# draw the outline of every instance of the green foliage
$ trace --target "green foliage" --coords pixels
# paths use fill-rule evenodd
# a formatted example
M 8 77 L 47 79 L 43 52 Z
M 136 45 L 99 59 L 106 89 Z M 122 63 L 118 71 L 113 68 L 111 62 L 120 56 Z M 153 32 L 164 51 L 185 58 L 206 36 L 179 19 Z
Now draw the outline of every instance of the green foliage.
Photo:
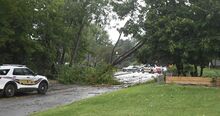
M 126 52 L 130 49 L 135 45 L 133 41 L 132 43 L 132 40 L 121 40 L 123 39 L 119 40 L 118 44 L 114 51 L 115 51 L 113 54 L 113 59 L 115 59 L 121 55 Z M 123 67 L 131 65 L 134 65 L 134 63 L 137 63 L 136 59 L 133 53 L 132 55 L 131 55 L 128 57 L 122 62 L 117 66 L 122 67 Z
M 186 76 L 192 76 L 194 75 L 190 75 L 194 72 L 194 68 L 193 65 L 188 64 L 184 64 L 184 72 Z
M 81 65 L 71 67 L 65 66 L 61 67 L 59 70 L 58 76 L 58 80 L 62 83 L 67 84 L 102 84 L 117 84 L 119 83 L 115 80 L 114 79 L 113 74 L 113 70 L 108 70 L 106 69 L 110 66 L 102 64 L 101 64 L 96 67 L 79 66 Z
M 86 51 L 86 55 L 87 57 L 85 61 L 89 66 L 97 66 L 95 65 L 101 62 L 105 62 L 105 63 L 109 62 L 110 58 L 109 58 L 112 47 L 111 41 L 108 39 L 108 35 L 106 31 L 103 30 L 103 29 L 96 25 L 89 25 L 92 26 L 88 28 L 85 33 L 84 36 L 88 37 L 87 39 L 86 37 L 86 42 L 85 42 L 87 46 L 85 50 Z
M 136 6 L 137 8 L 136 4 L 137 5 L 135 0 L 122 1 L 118 0 L 120 1 L 111 1 L 111 5 L 115 7 L 114 8 L 113 10 L 116 12 L 117 12 L 117 13 L 120 18 L 124 18 L 128 15 L 129 15 L 130 12 L 134 10 L 135 11 Z
M 216 68 L 217 69 L 210 68 L 212 69 L 206 68 L 205 67 L 203 76 L 206 77 L 212 77 L 217 78 L 215 77 L 220 78 L 220 69 Z
M 167 74 L 171 76 L 172 75 L 173 76 L 177 75 L 177 68 L 174 66 L 170 66 L 169 68 L 168 66 L 167 73 Z
M 183 70 L 184 69 L 183 71 L 185 76 L 192 76 L 193 71 L 194 73 L 194 69 L 193 65 L 188 64 L 184 64 Z M 178 72 L 177 67 L 172 65 L 173 66 L 168 67 L 167 74 L 168 72 L 168 76 L 169 75 L 173 74 L 171 75 L 176 76 L 178 75 Z
M 205 115 L 218 116 L 220 112 L 219 110 L 220 104 L 216 103 L 220 98 L 220 93 L 219 88 L 196 87 L 190 86 L 167 85 L 148 84 L 142 85 L 129 88 L 95 97 L 84 100 L 79 101 L 68 105 L 62 106 L 42 112 L 33 114 L 35 116 L 76 116 L 80 115 L 85 116 L 141 116 L 177 116 L 175 115 L 188 116 L 193 115 L 200 116 Z
M 143 63 L 155 63 L 156 61 L 161 64 L 177 64 L 178 73 L 183 72 L 184 63 L 202 67 L 204 68 L 211 59 L 220 57 L 220 41 L 219 37 L 220 33 L 220 2 L 217 0 L 201 0 L 203 1 L 193 0 L 189 1 L 185 0 L 178 1 L 174 0 L 166 1 L 168 0 L 144 0 L 145 4 L 141 4 L 136 0 L 129 0 L 127 1 L 117 0 L 112 1 L 106 0 L 38 0 L 0 0 L 0 63 L 26 64 L 38 72 L 51 76 L 51 68 L 54 64 L 63 65 L 68 61 L 71 67 L 73 65 L 83 64 L 87 66 L 92 66 L 96 67 L 100 62 L 110 62 L 109 57 L 111 53 L 112 45 L 108 38 L 106 31 L 104 31 L 104 27 L 109 21 L 108 13 L 112 10 L 116 12 L 119 19 L 124 19 L 128 16 L 130 17 L 124 27 L 119 30 L 126 36 L 130 35 L 135 39 L 133 43 L 126 41 L 122 42 L 118 50 L 119 54 L 137 43 L 137 41 L 146 42 L 143 48 L 137 53 L 139 61 Z
M 106 15 L 104 11 L 108 1 L 106 0 L 88 0 L 84 1 L 74 0 L 70 1 L 70 0 L 23 0 L 0 0 L 0 64 L 10 63 L 13 64 L 24 64 L 28 66 L 38 73 L 46 75 L 50 77 L 52 76 L 54 72 L 52 67 L 56 64 L 61 65 L 65 64 L 65 62 L 71 62 L 73 58 L 73 54 L 77 53 L 74 60 L 77 60 L 77 63 L 84 63 L 86 59 L 85 56 L 88 54 L 93 55 L 91 59 L 97 59 L 97 61 L 93 64 L 97 64 L 99 61 L 103 61 L 107 62 L 107 58 L 105 58 L 110 56 L 105 52 L 110 50 L 111 44 L 109 41 L 108 36 L 102 27 L 98 26 L 104 22 L 102 19 Z M 75 50 L 76 46 L 79 48 Z M 76 40 L 80 40 L 79 42 Z M 75 43 L 79 43 L 78 45 Z M 76 73 L 80 71 L 76 71 Z
M 203 67 L 207 66 L 208 62 L 217 57 L 219 57 L 219 47 L 215 44 L 220 44 L 219 33 L 220 33 L 218 21 L 220 16 L 219 11 L 220 6 L 220 2 L 217 0 L 209 1 L 211 0 L 205 0 L 201 1 L 195 0 L 187 2 L 186 0 L 178 1 L 173 0 L 169 1 L 164 0 L 158 1 L 150 0 L 146 0 L 146 9 L 143 9 L 142 13 L 146 13 L 145 19 L 144 30 L 146 31 L 146 35 L 145 39 L 147 39 L 146 45 L 139 51 L 138 56 L 139 61 L 146 62 L 158 62 L 161 64 L 175 64 L 177 67 L 178 75 L 185 75 L 187 68 L 183 65 L 189 64 L 197 66 Z
M 210 68 L 212 69 L 206 68 L 204 68 L 203 76 L 201 77 L 206 77 L 219 78 L 220 76 L 220 69 L 216 68 Z M 194 71 L 195 70 L 193 65 L 187 64 L 189 65 L 184 65 L 184 71 L 187 77 L 188 76 L 192 76 L 192 74 Z M 175 76 L 177 75 L 177 68 L 174 66 L 170 67 L 169 66 L 167 73 L 169 75 L 173 74 L 171 75 Z M 198 68 L 198 71 L 202 70 L 200 69 L 202 68 Z
M 1 58 L 0 63 L 27 63 L 25 62 L 36 49 L 35 43 L 28 34 L 32 31 L 32 22 L 31 24 L 32 17 L 29 15 L 31 14 L 33 10 L 29 7 L 30 3 L 28 1 L 20 0 L 15 1 L 11 0 L 3 1 L 5 0 L 0 0 L 0 60 Z

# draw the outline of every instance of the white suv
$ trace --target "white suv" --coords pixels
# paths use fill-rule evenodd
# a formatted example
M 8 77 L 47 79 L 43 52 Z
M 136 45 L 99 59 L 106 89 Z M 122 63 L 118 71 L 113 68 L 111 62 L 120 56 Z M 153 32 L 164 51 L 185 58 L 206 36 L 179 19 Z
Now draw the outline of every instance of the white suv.
M 39 94 L 44 94 L 46 93 L 48 88 L 48 83 L 49 85 L 47 78 L 44 76 L 42 76 L 38 75 L 25 66 L 23 65 L 4 65 L 0 66 L 0 92 L 3 94 L 7 97 L 12 97 L 17 92 L 28 92 L 32 91 L 37 90 Z

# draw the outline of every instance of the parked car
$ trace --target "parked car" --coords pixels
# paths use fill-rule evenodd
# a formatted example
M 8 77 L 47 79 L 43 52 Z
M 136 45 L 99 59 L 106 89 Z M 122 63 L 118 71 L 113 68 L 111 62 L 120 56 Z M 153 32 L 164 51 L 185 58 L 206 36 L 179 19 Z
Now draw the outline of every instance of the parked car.
M 31 70 L 27 67 L 23 65 L 14 65 L 10 64 L 8 65 L 4 65 L 0 66 L 0 92 L 6 96 L 6 97 L 10 97 L 14 96 L 16 92 L 25 92 L 36 91 L 40 94 L 46 94 L 46 93 L 48 89 L 48 85 L 49 83 L 46 77 L 44 76 L 38 75 Z
M 143 72 L 153 73 L 157 73 L 161 74 L 162 72 L 166 72 L 167 70 L 167 68 L 165 67 L 155 65 L 151 65 L 150 64 L 146 65 L 143 69 Z
M 147 66 L 149 67 L 144 67 L 142 71 L 144 72 L 148 72 L 149 73 L 153 72 L 153 68 L 155 67 L 153 67 Z
M 139 68 L 136 66 L 130 66 L 122 68 L 122 71 L 127 72 L 134 72 L 139 71 Z

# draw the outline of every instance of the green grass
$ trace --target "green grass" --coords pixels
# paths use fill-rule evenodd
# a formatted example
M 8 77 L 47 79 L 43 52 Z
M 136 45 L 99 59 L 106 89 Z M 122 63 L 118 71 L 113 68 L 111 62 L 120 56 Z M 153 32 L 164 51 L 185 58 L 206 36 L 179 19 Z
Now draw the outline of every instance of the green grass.
M 216 77 L 220 78 L 220 69 L 218 68 L 215 69 L 211 68 L 213 69 L 205 68 L 204 71 L 203 77 Z
M 77 102 L 64 106 L 57 107 L 57 108 L 42 112 L 34 114 L 34 116 L 219 116 L 220 112 L 220 88 L 213 88 L 189 86 L 167 85 L 147 84 L 149 85 L 141 85 L 121 90 L 108 94 L 106 94 Z

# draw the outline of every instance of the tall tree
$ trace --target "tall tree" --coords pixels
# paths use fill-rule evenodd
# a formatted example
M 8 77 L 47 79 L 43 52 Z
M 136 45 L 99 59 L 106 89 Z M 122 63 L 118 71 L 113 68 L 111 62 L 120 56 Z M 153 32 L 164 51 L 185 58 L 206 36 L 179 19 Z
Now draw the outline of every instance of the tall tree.
M 71 26 L 75 28 L 75 32 L 72 33 L 76 33 L 73 36 L 73 43 L 71 53 L 70 66 L 77 62 L 77 58 L 78 52 L 80 48 L 80 45 L 84 44 L 82 43 L 81 43 L 83 38 L 82 36 L 85 28 L 90 26 L 91 23 L 100 23 L 101 19 L 104 17 L 105 13 L 105 7 L 103 6 L 106 6 L 108 2 L 107 0 L 95 0 L 97 1 L 92 0 L 88 1 L 70 0 L 66 0 L 65 9 L 66 7 L 67 17 L 68 17 L 67 20 Z
M 197 66 L 200 66 L 202 70 L 206 64 L 207 65 L 208 61 L 212 59 L 212 55 L 217 53 L 209 48 L 213 45 L 211 43 L 215 42 L 219 42 L 216 37 L 218 36 L 219 32 L 219 25 L 214 25 L 214 22 L 218 21 L 219 13 L 217 12 L 219 8 L 219 1 L 211 1 L 207 0 L 203 1 L 196 1 L 198 0 L 192 1 L 183 0 L 175 1 L 177 0 L 166 1 L 168 0 L 160 1 L 146 0 L 146 5 L 147 3 L 146 10 L 147 8 L 146 23 L 145 30 L 148 31 L 148 35 L 150 38 L 147 43 L 150 48 L 150 50 L 154 51 L 154 54 L 150 54 L 160 59 L 165 59 L 169 58 L 173 64 L 176 64 L 178 71 L 178 75 L 182 74 L 185 75 L 184 70 L 183 64 L 187 64 L 188 63 L 193 64 L 195 68 L 194 73 L 197 77 Z M 201 69 L 200 75 L 202 75 L 202 71 Z M 211 7 L 214 9 L 209 9 Z
M 140 48 L 143 46 L 147 39 L 144 39 L 147 37 L 142 34 L 146 32 L 143 30 L 144 26 L 144 17 L 145 13 L 142 14 L 141 11 L 143 7 L 139 1 L 133 0 L 123 1 L 119 0 L 115 0 L 111 2 L 111 4 L 113 7 L 113 11 L 117 13 L 119 19 L 123 20 L 127 19 L 125 26 L 120 29 L 119 30 L 124 33 L 125 36 L 130 36 L 137 41 L 135 45 L 133 45 L 133 47 L 129 49 L 125 52 L 120 55 L 112 61 L 112 65 L 116 65 L 120 63 L 130 56 Z
M 29 58 L 30 60 L 30 55 L 36 50 L 35 47 L 35 42 L 32 40 L 30 35 L 32 31 L 32 22 L 33 18 L 32 15 L 33 9 L 31 9 L 31 2 L 29 1 L 21 0 L 13 1 L 15 0 L 10 0 L 4 1 L 6 0 L 0 0 L 0 63 L 20 63 L 24 64 Z

